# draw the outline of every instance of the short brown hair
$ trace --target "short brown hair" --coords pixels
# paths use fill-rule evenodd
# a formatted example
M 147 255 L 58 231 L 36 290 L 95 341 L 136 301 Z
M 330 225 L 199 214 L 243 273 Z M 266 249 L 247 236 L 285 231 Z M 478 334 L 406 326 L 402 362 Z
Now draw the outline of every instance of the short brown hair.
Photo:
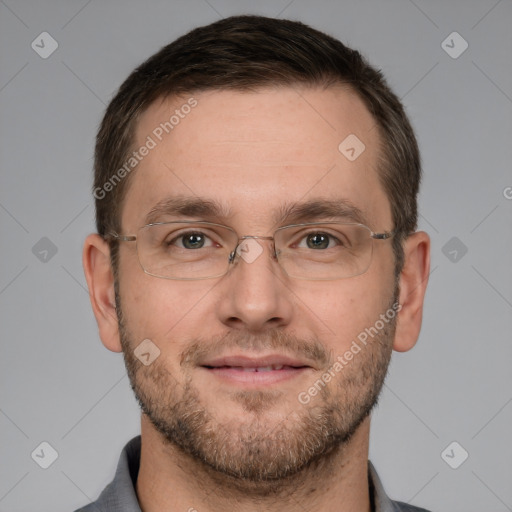
M 421 175 L 420 157 L 415 135 L 399 99 L 390 89 L 380 71 L 370 66 L 358 51 L 348 48 L 338 40 L 300 22 L 256 16 L 233 16 L 193 30 L 164 47 L 130 74 L 108 106 L 97 135 L 95 154 L 94 195 L 96 199 L 96 224 L 98 233 L 104 236 L 111 231 L 119 232 L 123 201 L 132 173 L 110 187 L 111 191 L 98 197 L 97 191 L 113 178 L 129 157 L 132 149 L 138 117 L 158 98 L 211 90 L 252 91 L 265 86 L 281 85 L 286 86 L 300 85 L 326 87 L 338 84 L 347 85 L 358 94 L 376 121 L 382 142 L 379 177 L 390 202 L 395 233 L 393 243 L 396 259 L 396 274 L 400 273 L 403 263 L 402 241 L 417 228 L 417 196 Z M 117 252 L 117 244 L 112 240 L 111 246 L 114 268 Z

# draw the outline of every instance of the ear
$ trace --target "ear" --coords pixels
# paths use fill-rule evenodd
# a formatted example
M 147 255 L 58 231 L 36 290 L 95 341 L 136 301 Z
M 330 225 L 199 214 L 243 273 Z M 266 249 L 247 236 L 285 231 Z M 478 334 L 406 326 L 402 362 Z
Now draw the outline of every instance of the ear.
M 418 338 L 421 327 L 424 300 L 430 269 L 430 239 L 427 233 L 420 231 L 410 235 L 404 243 L 404 265 L 399 278 L 400 291 L 399 296 L 400 309 L 397 322 L 393 350 L 400 352 L 404 352 L 413 348 Z
M 98 234 L 90 234 L 85 241 L 83 251 L 83 264 L 85 276 L 87 281 L 92 308 L 98 325 L 100 337 L 105 347 L 114 352 L 122 352 L 119 333 L 118 324 L 118 319 L 115 306 L 114 279 L 113 273 L 110 262 L 110 251 L 108 243 Z

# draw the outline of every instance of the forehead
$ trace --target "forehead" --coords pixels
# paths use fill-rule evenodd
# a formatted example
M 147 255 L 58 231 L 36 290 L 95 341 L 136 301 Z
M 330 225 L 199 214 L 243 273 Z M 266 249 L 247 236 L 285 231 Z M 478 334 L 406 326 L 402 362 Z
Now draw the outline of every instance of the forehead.
M 288 204 L 324 199 L 330 201 L 344 200 L 363 212 L 372 228 L 390 228 L 390 208 L 377 174 L 380 139 L 373 118 L 357 95 L 348 89 L 336 88 L 326 89 L 281 87 L 254 92 L 212 91 L 157 100 L 142 114 L 137 125 L 134 149 L 149 147 L 135 169 L 123 205 L 122 226 L 131 229 L 139 227 L 156 204 L 170 198 L 200 198 L 220 203 L 229 214 L 215 220 L 235 223 L 245 222 L 245 227 L 265 230 L 278 212 Z

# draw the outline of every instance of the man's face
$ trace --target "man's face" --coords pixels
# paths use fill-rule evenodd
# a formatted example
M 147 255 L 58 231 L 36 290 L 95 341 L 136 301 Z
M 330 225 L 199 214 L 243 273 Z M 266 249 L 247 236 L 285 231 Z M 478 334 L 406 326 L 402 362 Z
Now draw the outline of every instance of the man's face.
M 240 257 L 224 277 L 192 281 L 160 279 L 144 273 L 138 261 L 135 243 L 121 243 L 117 300 L 124 354 L 132 385 L 146 415 L 166 441 L 221 472 L 254 481 L 290 476 L 345 442 L 368 415 L 380 392 L 391 353 L 395 321 L 388 321 L 347 359 L 343 357 L 361 333 L 374 325 L 396 300 L 393 253 L 390 241 L 375 241 L 370 269 L 355 277 L 326 281 L 301 280 L 289 277 L 272 257 L 270 241 L 259 240 L 263 252 L 251 262 Z M 157 143 L 136 169 L 125 198 L 122 216 L 122 234 L 134 234 L 147 222 L 146 215 L 160 202 L 177 197 L 217 202 L 227 211 L 213 216 L 205 211 L 189 215 L 162 214 L 152 221 L 197 220 L 231 226 L 240 235 L 272 236 L 276 228 L 297 222 L 295 217 L 277 220 L 278 214 L 293 203 L 318 202 L 350 203 L 361 211 L 373 232 L 393 230 L 390 205 L 377 176 L 379 134 L 371 115 L 355 94 L 344 90 L 331 90 L 282 88 L 251 93 L 212 91 L 193 95 L 198 104 L 159 142 L 153 131 L 189 98 L 155 101 L 138 122 L 136 148 L 144 144 L 149 134 Z M 365 150 L 352 162 L 338 150 L 339 143 L 353 133 L 365 144 Z M 145 367 L 132 352 L 146 338 L 161 350 L 158 358 Z M 322 216 L 299 219 L 303 223 L 350 219 Z M 346 363 L 332 368 L 339 355 Z M 322 377 L 330 367 L 331 379 Z M 317 392 L 308 392 L 316 384 Z

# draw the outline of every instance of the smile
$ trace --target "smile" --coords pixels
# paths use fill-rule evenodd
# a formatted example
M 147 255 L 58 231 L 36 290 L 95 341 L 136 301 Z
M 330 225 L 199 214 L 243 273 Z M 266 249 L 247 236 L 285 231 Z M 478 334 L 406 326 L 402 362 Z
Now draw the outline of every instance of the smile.
M 262 358 L 253 358 L 241 356 L 226 357 L 209 362 L 200 366 L 201 369 L 206 371 L 215 378 L 224 382 L 231 386 L 235 385 L 250 388 L 272 385 L 290 380 L 299 376 L 308 370 L 312 370 L 311 366 L 297 360 L 276 355 Z

